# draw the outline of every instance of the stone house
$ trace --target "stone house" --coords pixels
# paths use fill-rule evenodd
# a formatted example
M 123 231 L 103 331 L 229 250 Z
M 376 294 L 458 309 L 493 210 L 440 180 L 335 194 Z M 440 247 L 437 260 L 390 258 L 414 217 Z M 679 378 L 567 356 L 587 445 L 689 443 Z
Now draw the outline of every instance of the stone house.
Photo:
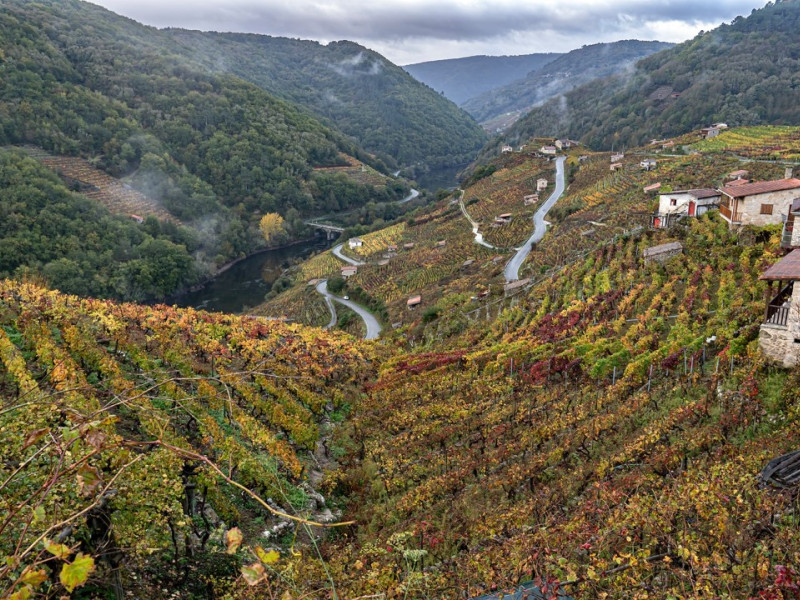
M 741 225 L 752 225 L 761 226 L 777 224 L 782 224 L 787 217 L 793 201 L 800 192 L 800 180 L 794 178 L 725 186 L 721 188 L 720 214 L 733 227 Z
M 359 238 L 351 238 L 348 242 L 349 248 L 352 249 L 359 248 L 363 246 L 363 242 L 364 241 Z
M 408 297 L 407 304 L 407 308 L 409 309 L 413 309 L 420 305 L 421 301 L 421 297 L 420 295 L 416 295 L 409 298 Z
M 546 189 L 548 184 L 548 180 L 544 178 L 541 178 L 537 180 L 537 192 L 540 192 Z
M 557 152 L 557 148 L 554 146 L 547 145 L 549 146 L 543 146 L 539 149 L 541 154 L 550 155 L 555 155 Z
M 357 274 L 357 266 L 346 266 L 341 268 L 341 276 L 346 279 Z
M 759 279 L 767 282 L 765 317 L 759 331 L 759 347 L 765 356 L 782 364 L 786 367 L 794 367 L 800 364 L 800 282 L 800 249 L 795 249 L 764 272 Z

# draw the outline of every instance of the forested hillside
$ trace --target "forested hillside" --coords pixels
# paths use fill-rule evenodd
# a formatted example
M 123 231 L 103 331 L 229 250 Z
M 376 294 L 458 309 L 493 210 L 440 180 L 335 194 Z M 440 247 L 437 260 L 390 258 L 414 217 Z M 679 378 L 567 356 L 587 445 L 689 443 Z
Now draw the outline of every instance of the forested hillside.
M 285 217 L 291 237 L 306 234 L 302 218 L 377 202 L 401 199 L 408 186 L 390 179 L 369 186 L 315 168 L 351 164 L 353 157 L 380 169 L 386 169 L 342 134 L 320 124 L 316 118 L 234 75 L 213 74 L 191 58 L 191 51 L 168 35 L 79 0 L 32 2 L 10 0 L 0 12 L 0 145 L 31 144 L 55 155 L 82 156 L 111 175 L 123 177 L 196 231 L 205 252 L 197 266 L 204 273 L 264 245 L 255 225 L 263 212 L 279 212 Z
M 596 149 L 640 145 L 652 138 L 672 137 L 719 121 L 732 126 L 767 124 L 795 124 L 799 123 L 798 48 L 796 32 L 800 22 L 800 3 L 796 0 L 779 0 L 708 32 L 702 33 L 691 40 L 641 61 L 634 70 L 621 76 L 595 81 L 572 91 L 532 111 L 507 132 L 509 139 L 525 139 L 531 135 L 563 135 L 582 140 Z
M 402 67 L 416 78 L 459 105 L 480 94 L 507 84 L 521 78 L 560 57 L 560 53 L 539 53 L 514 56 L 476 56 L 432 61 L 407 65 Z
M 195 232 L 168 222 L 150 218 L 140 225 L 127 216 L 115 216 L 94 201 L 70 191 L 54 173 L 23 153 L 0 150 L 0 277 L 40 278 L 50 286 L 66 292 L 85 296 L 124 298 L 143 300 L 163 297 L 196 282 L 200 275 L 191 255 L 200 247 Z
M 526 112 L 530 108 L 569 91 L 587 82 L 612 74 L 629 72 L 637 61 L 671 46 L 667 43 L 652 41 L 625 40 L 619 42 L 588 45 L 565 54 L 516 80 L 487 91 L 463 103 L 463 108 L 482 123 L 509 112 Z
M 251 34 L 207 33 L 168 29 L 165 33 L 190 48 L 193 57 L 202 61 L 214 72 L 234 74 L 261 87 L 274 95 L 306 108 L 329 124 L 355 139 L 365 149 L 376 154 L 394 169 L 420 163 L 432 169 L 464 164 L 470 161 L 486 139 L 484 133 L 473 119 L 439 94 L 416 81 L 403 70 L 375 52 L 353 42 L 343 41 L 322 45 L 316 42 Z

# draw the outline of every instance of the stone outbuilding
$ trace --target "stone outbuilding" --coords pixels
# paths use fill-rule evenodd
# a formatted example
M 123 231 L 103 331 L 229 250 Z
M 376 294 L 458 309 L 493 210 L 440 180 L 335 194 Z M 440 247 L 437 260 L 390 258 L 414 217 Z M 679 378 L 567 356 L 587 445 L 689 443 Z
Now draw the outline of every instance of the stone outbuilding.
M 796 249 L 776 263 L 761 275 L 760 279 L 768 282 L 764 322 L 761 326 L 759 336 L 759 346 L 764 355 L 786 367 L 794 367 L 800 364 L 800 282 L 800 249 Z
M 647 264 L 653 261 L 660 262 L 664 262 L 675 256 L 680 255 L 683 251 L 683 247 L 681 243 L 677 241 L 646 248 L 642 253 L 644 263 Z

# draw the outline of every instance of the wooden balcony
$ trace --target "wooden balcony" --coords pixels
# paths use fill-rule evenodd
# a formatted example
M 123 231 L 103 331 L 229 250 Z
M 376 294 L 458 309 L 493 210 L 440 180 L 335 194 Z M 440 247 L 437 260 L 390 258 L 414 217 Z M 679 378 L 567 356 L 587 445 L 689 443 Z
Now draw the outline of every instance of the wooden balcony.
M 772 326 L 786 328 L 788 321 L 789 313 L 791 306 L 791 301 L 793 286 L 793 282 L 785 286 L 767 305 L 764 323 Z
M 767 318 L 765 322 L 767 324 L 779 327 L 785 327 L 787 326 L 790 307 L 790 304 L 785 304 L 777 305 L 769 304 L 767 311 Z
M 733 213 L 729 207 L 724 204 L 720 204 L 719 209 L 722 216 L 727 220 L 732 223 L 740 223 L 740 213 Z

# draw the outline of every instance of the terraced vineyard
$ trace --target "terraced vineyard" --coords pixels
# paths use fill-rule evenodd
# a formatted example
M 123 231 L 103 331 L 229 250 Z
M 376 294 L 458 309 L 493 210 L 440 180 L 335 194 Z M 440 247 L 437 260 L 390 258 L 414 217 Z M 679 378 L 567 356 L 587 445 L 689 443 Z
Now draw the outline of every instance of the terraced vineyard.
M 712 214 L 690 223 L 683 240 L 687 252 L 665 265 L 642 265 L 641 249 L 665 240 L 661 235 L 627 239 L 597 251 L 531 291 L 525 304 L 504 312 L 490 329 L 478 322 L 461 336 L 454 350 L 440 349 L 394 357 L 359 405 L 348 443 L 366 448 L 365 462 L 355 462 L 341 475 L 360 496 L 351 503 L 351 516 L 371 525 L 360 546 L 334 544 L 329 569 L 342 580 L 342 595 L 356 597 L 375 588 L 441 598 L 486 593 L 489 581 L 502 590 L 530 578 L 565 590 L 573 597 L 631 598 L 631 588 L 648 589 L 648 597 L 690 597 L 698 590 L 728 589 L 734 597 L 750 597 L 735 590 L 782 590 L 781 565 L 796 564 L 800 545 L 790 513 L 792 498 L 757 487 L 756 475 L 768 461 L 800 444 L 797 375 L 767 370 L 753 350 L 763 308 L 760 269 L 778 256 L 777 235 L 764 244 L 738 246 L 722 220 Z M 359 487 L 366 463 L 379 474 L 379 485 Z M 396 555 L 417 557 L 408 574 L 396 568 Z M 770 540 L 758 544 L 760 525 L 772 525 Z M 353 563 L 364 565 L 357 579 L 345 575 Z
M 340 155 L 340 159 L 347 162 L 348 166 L 318 167 L 313 169 L 314 173 L 335 174 L 343 174 L 358 184 L 379 187 L 386 185 L 390 178 L 382 174 L 373 168 L 350 156 Z
M 45 582 L 42 577 L 17 578 L 24 567 L 35 573 L 51 563 L 54 539 L 67 546 L 59 555 L 65 561 L 80 546 L 75 561 L 102 577 L 111 577 L 119 562 L 101 557 L 124 550 L 130 561 L 151 561 L 154 565 L 168 552 L 176 559 L 221 552 L 220 573 L 238 574 L 237 561 L 224 559 L 226 525 L 242 523 L 245 540 L 259 544 L 265 525 L 290 518 L 313 505 L 323 510 L 316 499 L 308 505 L 309 454 L 316 449 L 322 416 L 340 407 L 369 373 L 368 355 L 352 345 L 352 338 L 249 317 L 237 317 L 182 309 L 117 304 L 62 295 L 33 285 L 0 281 L 0 390 L 6 401 L 0 414 L 3 443 L 0 552 L 9 559 L 0 566 L 0 590 L 5 598 L 16 588 L 31 591 Z M 131 579 L 129 590 L 145 584 Z M 101 555 L 97 564 L 84 553 Z
M 36 149 L 24 148 L 28 153 L 69 182 L 78 182 L 82 194 L 99 202 L 113 213 L 128 216 L 135 215 L 144 218 L 150 216 L 180 224 L 180 221 L 173 216 L 156 201 L 133 189 L 127 185 L 94 167 L 85 159 L 73 157 L 61 157 L 53 156 Z
M 516 248 L 529 237 L 532 229 L 532 217 L 537 207 L 536 205 L 524 206 L 523 197 L 537 192 L 537 180 L 543 178 L 549 180 L 548 188 L 540 193 L 540 198 L 544 200 L 553 189 L 555 172 L 553 165 L 544 160 L 525 157 L 519 164 L 500 169 L 469 188 L 464 195 L 464 201 L 467 209 L 474 220 L 478 221 L 486 242 L 499 248 Z M 502 224 L 495 223 L 495 218 L 509 212 L 512 216 L 510 223 Z
M 779 160 L 796 161 L 800 160 L 800 132 L 796 127 L 784 126 L 756 126 L 726 130 L 716 137 L 693 144 L 692 147 L 701 152 L 726 152 L 751 159 L 766 160 Z

